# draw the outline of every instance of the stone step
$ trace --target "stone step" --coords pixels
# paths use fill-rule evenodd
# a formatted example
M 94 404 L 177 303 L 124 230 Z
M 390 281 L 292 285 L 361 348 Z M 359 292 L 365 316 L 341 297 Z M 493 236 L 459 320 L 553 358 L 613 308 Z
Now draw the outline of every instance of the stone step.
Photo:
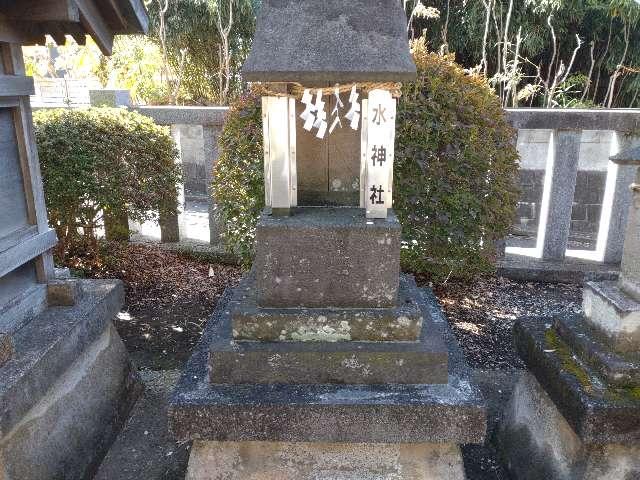
M 608 384 L 587 366 L 580 362 L 579 358 L 563 340 L 553 326 L 554 321 L 552 317 L 527 317 L 519 320 L 514 327 L 516 349 L 530 371 L 549 396 L 559 411 L 582 441 L 588 444 L 640 444 L 640 395 L 637 388 L 620 388 Z
M 216 323 L 227 310 L 232 291 L 227 291 L 219 303 L 175 390 L 170 402 L 169 423 L 172 433 L 182 440 L 197 438 L 203 440 L 237 441 L 350 442 L 412 443 L 422 442 L 482 443 L 486 428 L 486 407 L 479 391 L 472 382 L 462 354 L 432 294 L 419 289 L 421 307 L 424 317 L 432 319 L 434 327 L 432 334 L 444 339 L 449 352 L 449 378 L 447 384 L 410 384 L 362 385 L 344 384 L 210 384 L 208 372 L 209 349 L 214 339 Z
M 213 339 L 209 354 L 209 376 L 212 384 L 259 384 L 282 383 L 311 384 L 333 383 L 342 384 L 381 384 L 385 383 L 408 384 L 446 384 L 448 380 L 448 351 L 442 339 L 434 333 L 433 325 L 426 318 L 422 336 L 419 342 L 286 342 L 233 341 L 231 334 L 231 318 L 225 311 L 213 325 Z
M 242 281 L 230 306 L 233 326 L 233 337 L 237 340 L 290 341 L 419 341 L 423 320 L 419 307 L 409 293 L 416 287 L 413 278 L 405 275 L 401 275 L 397 306 L 385 308 L 351 308 L 347 309 L 315 308 L 260 308 L 257 303 L 255 275 L 252 273 Z
M 617 353 L 607 346 L 586 323 L 583 315 L 567 315 L 554 318 L 554 327 L 558 334 L 579 357 L 597 371 L 603 378 L 605 382 L 622 387 L 640 385 L 640 363 L 626 358 Z
M 601 282 L 586 282 L 583 294 L 583 308 L 586 319 L 604 338 L 613 349 L 624 354 L 632 354 L 640 350 L 640 303 L 625 293 L 619 286 L 618 282 L 612 281 L 603 281 Z

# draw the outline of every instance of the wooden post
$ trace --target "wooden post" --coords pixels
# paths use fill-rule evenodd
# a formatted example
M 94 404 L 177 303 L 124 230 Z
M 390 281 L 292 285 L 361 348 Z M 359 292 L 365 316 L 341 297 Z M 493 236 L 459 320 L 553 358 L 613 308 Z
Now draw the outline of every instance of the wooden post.
M 292 204 L 292 191 L 296 187 L 292 185 L 292 141 L 295 155 L 295 136 L 291 139 L 290 117 L 289 112 L 291 103 L 289 99 L 284 97 L 263 97 L 263 117 L 265 164 L 265 199 L 267 206 L 271 206 L 272 215 L 289 216 Z M 293 103 L 293 115 L 295 115 L 295 103 Z

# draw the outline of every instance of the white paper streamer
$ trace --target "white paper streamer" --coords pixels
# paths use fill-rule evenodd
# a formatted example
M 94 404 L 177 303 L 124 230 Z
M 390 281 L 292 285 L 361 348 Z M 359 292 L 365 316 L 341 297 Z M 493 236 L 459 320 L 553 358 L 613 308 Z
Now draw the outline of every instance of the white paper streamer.
M 306 122 L 310 116 L 314 118 L 313 112 L 315 112 L 317 108 L 313 103 L 313 98 L 309 90 L 310 89 L 305 89 L 301 102 L 305 105 L 305 109 L 299 117 Z
M 346 119 L 350 121 L 350 126 L 352 129 L 357 130 L 359 125 L 360 117 L 360 104 L 358 101 L 359 94 L 358 94 L 356 89 L 356 85 L 354 84 L 351 90 L 349 98 L 350 106 L 349 110 L 345 116 Z

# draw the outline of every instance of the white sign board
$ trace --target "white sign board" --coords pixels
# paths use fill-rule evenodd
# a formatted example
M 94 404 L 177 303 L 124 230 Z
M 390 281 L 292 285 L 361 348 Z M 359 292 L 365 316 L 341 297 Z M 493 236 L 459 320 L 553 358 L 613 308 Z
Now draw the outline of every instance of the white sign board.
M 362 122 L 366 121 L 366 149 L 364 150 L 362 159 L 365 171 L 364 198 L 367 218 L 387 218 L 387 209 L 392 207 L 392 180 L 395 132 L 396 102 L 389 91 L 376 89 L 369 92 L 366 115 Z M 361 147 L 365 147 L 364 141 Z

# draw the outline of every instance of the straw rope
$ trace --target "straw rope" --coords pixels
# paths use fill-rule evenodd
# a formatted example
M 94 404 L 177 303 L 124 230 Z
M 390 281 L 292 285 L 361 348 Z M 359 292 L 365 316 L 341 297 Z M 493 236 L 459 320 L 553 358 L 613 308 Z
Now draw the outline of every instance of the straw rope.
M 271 96 L 282 97 L 280 96 L 292 97 L 301 99 L 306 88 L 313 92 L 323 89 L 323 96 L 328 95 L 333 95 L 337 87 L 340 94 L 350 92 L 354 84 L 360 90 L 367 93 L 372 90 L 379 89 L 388 90 L 395 99 L 401 97 L 401 83 L 395 82 L 365 82 L 361 83 L 337 84 L 332 87 L 304 87 L 301 83 L 287 83 L 287 93 L 272 91 L 264 84 L 254 84 L 254 88 L 257 93 L 264 96 Z

